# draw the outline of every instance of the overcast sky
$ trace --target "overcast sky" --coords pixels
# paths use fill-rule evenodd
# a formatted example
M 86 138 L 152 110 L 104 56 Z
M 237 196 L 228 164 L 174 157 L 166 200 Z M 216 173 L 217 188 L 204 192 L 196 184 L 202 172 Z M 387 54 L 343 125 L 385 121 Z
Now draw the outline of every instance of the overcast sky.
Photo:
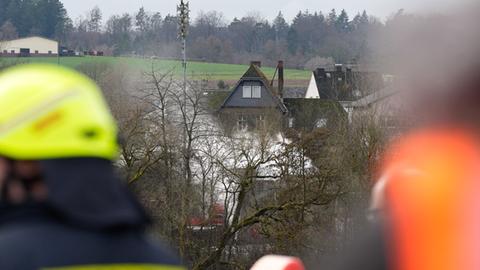
M 413 12 L 422 11 L 443 11 L 447 9 L 454 3 L 458 3 L 458 0 L 190 0 L 191 9 L 193 17 L 201 10 L 205 11 L 214 10 L 220 11 L 224 14 L 226 19 L 230 20 L 236 17 L 241 17 L 250 12 L 257 11 L 264 17 L 270 20 L 275 17 L 278 12 L 282 11 L 287 19 L 291 20 L 299 10 L 320 11 L 326 13 L 333 8 L 340 10 L 345 8 L 351 17 L 358 12 L 365 10 L 371 15 L 384 19 L 396 11 L 403 8 L 407 11 Z M 86 11 L 97 5 L 102 11 L 105 19 L 114 14 L 129 13 L 133 13 L 143 6 L 146 10 L 159 12 L 163 15 L 176 12 L 176 6 L 179 0 L 71 0 L 62 0 L 70 16 L 74 19 L 80 15 L 84 15 Z

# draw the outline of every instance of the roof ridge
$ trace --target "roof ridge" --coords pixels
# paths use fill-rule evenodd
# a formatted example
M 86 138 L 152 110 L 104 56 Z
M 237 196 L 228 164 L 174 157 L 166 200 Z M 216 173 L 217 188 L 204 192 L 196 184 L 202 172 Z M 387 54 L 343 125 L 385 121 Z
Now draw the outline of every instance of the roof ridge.
M 262 79 L 267 87 L 271 90 L 270 81 L 264 73 L 258 66 L 254 64 L 250 64 L 250 66 L 246 72 L 245 72 L 241 78 L 241 79 L 250 78 L 258 78 Z
M 32 38 L 38 38 L 47 40 L 55 42 L 59 43 L 58 42 L 58 41 L 53 39 L 37 35 L 31 35 L 33 36 L 28 36 L 16 38 L 16 39 L 7 40 L 4 42 L 10 42 L 20 40 Z

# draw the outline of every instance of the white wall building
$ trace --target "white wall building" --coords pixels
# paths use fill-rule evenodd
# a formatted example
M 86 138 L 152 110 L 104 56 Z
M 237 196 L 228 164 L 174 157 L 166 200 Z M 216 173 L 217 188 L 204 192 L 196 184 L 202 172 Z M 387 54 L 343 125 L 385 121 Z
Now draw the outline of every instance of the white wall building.
M 24 38 L 13 40 L 0 42 L 0 55 L 5 56 L 57 56 L 59 47 L 58 42 L 56 41 L 41 37 L 34 36 L 32 37 Z
M 304 98 L 311 99 L 309 98 L 318 99 L 320 98 L 318 88 L 316 77 L 314 72 L 312 72 L 311 78 Z

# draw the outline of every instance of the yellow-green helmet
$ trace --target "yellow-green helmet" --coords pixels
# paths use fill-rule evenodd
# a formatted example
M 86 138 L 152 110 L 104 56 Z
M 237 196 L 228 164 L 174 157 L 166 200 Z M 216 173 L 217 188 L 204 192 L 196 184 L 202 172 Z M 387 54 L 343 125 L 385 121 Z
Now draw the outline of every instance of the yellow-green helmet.
M 106 103 L 97 85 L 87 77 L 75 71 L 54 65 L 40 64 L 27 64 L 8 69 L 0 73 L 0 155 L 18 160 L 36 160 L 79 157 L 92 157 L 112 160 L 116 158 L 118 150 L 117 137 L 117 127 Z

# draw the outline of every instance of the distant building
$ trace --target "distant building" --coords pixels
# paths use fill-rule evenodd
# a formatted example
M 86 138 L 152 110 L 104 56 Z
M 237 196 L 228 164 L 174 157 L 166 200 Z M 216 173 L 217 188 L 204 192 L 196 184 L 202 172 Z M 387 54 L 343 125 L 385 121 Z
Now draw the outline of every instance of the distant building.
M 312 72 L 312 75 L 306 92 L 304 97 L 308 99 L 318 99 L 342 101 L 350 101 L 355 100 L 379 90 L 383 88 L 385 84 L 385 80 L 380 73 L 368 70 L 361 70 L 361 68 L 349 66 L 345 67 L 338 63 L 333 70 L 327 70 L 324 68 L 319 68 Z
M 282 101 L 282 89 L 275 89 L 260 68 L 261 62 L 252 62 L 249 68 L 237 83 L 229 95 L 224 101 L 219 110 L 219 114 L 222 121 L 228 128 L 233 128 L 239 130 L 245 130 L 262 126 L 276 122 L 281 128 L 283 115 L 287 114 L 287 109 Z
M 215 245 L 221 238 L 224 233 L 226 218 L 226 213 L 225 208 L 223 204 L 213 204 L 207 215 L 201 215 L 190 217 L 187 226 L 189 237 L 197 243 L 205 246 L 214 247 Z
M 322 99 L 305 98 L 305 91 L 301 89 L 285 89 L 283 86 L 283 62 L 280 61 L 278 67 L 278 87 L 274 87 L 274 81 L 269 80 L 261 70 L 259 62 L 252 62 L 249 68 L 240 79 L 221 105 L 218 112 L 221 120 L 225 127 L 231 130 L 252 130 L 267 127 L 269 131 L 279 131 L 286 128 L 292 128 L 298 130 L 312 130 L 318 128 L 325 128 L 332 127 L 338 123 L 341 119 L 347 117 L 337 99 L 327 97 L 322 95 Z
M 36 36 L 6 41 L 0 43 L 0 55 L 9 57 L 16 56 L 26 57 L 35 56 L 58 56 L 59 46 L 58 42 L 53 40 L 37 36 Z
M 348 118 L 352 121 L 359 117 L 363 117 L 366 115 L 372 115 L 384 121 L 391 122 L 403 110 L 404 101 L 400 91 L 395 86 L 391 85 L 382 89 L 360 99 L 343 105 L 348 114 Z

